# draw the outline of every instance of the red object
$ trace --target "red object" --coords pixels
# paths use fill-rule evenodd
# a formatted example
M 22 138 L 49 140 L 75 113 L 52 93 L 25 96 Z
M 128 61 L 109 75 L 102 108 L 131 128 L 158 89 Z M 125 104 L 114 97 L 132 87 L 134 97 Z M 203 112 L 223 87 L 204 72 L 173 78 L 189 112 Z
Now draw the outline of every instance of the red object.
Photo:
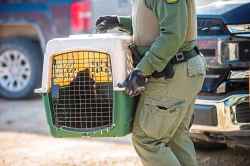
M 82 0 L 84 1 L 80 1 L 72 3 L 71 8 L 71 23 L 72 31 L 75 32 L 89 32 L 91 29 L 91 0 Z

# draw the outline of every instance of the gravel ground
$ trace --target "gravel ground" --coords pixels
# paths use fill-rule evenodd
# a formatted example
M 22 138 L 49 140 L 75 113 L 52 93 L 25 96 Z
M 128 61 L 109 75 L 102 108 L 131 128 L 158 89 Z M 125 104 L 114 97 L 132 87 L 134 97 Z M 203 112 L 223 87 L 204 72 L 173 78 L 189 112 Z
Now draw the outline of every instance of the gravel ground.
M 0 166 L 114 166 L 141 166 L 139 159 L 130 143 L 130 136 L 117 139 L 104 138 L 100 139 L 93 138 L 75 139 L 57 139 L 49 137 L 42 104 L 40 98 L 23 101 L 14 101 L 0 100 Z M 250 151 L 239 149 L 228 149 L 208 151 L 202 150 L 197 150 L 198 159 L 201 166 L 250 166 Z

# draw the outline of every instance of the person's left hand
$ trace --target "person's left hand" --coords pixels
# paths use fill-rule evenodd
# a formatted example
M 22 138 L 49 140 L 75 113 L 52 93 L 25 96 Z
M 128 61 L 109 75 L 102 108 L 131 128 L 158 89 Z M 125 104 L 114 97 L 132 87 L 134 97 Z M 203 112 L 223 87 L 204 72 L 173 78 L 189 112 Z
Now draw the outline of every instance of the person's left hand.
M 118 84 L 118 86 L 122 88 L 123 87 L 125 88 L 126 92 L 129 96 L 137 96 L 141 94 L 145 90 L 145 86 L 148 81 L 147 81 L 148 79 L 144 76 L 142 72 L 138 70 L 135 70 L 131 72 L 126 79 L 122 84 Z
M 103 16 L 99 17 L 96 21 L 96 31 L 101 33 L 105 33 L 107 30 L 112 29 L 119 26 L 119 21 L 117 16 Z

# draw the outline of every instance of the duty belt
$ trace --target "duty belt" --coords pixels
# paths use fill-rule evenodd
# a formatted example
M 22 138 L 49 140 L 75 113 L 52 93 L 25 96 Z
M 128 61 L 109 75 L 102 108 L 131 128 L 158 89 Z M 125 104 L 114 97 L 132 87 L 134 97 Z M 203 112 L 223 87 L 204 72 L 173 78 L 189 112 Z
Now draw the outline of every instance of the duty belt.
M 200 53 L 197 47 L 193 47 L 195 48 L 189 51 L 184 51 L 176 54 L 170 61 L 170 63 L 175 64 L 181 63 L 187 61 L 192 58 L 200 54 Z
M 177 64 L 187 61 L 192 58 L 200 54 L 200 53 L 197 47 L 194 47 L 193 49 L 189 51 L 185 51 L 177 53 L 170 61 L 166 66 L 163 71 L 159 72 L 155 71 L 151 76 L 155 78 L 158 78 L 163 77 L 166 79 L 172 78 L 173 77 L 175 72 L 174 71 L 173 67 L 176 63 Z M 138 53 L 137 47 L 134 43 L 130 43 L 129 46 L 128 46 L 132 53 L 133 62 L 133 66 L 136 67 L 136 66 L 139 62 L 141 57 L 140 56 L 139 51 Z
M 163 78 L 168 79 L 169 79 L 173 77 L 175 73 L 173 66 L 176 64 L 182 63 L 187 61 L 192 58 L 200 54 L 200 53 L 197 47 L 195 47 L 195 48 L 189 51 L 180 52 L 175 55 L 166 66 L 163 71 L 159 72 L 155 71 L 154 73 L 153 71 L 152 77 L 157 78 L 165 77 Z

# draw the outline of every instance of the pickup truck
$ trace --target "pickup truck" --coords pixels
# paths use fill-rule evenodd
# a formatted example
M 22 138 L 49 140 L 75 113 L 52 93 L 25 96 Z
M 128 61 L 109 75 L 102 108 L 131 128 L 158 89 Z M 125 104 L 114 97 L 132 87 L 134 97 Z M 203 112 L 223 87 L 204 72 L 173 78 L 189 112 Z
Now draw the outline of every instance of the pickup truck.
M 105 0 L 0 0 L 0 96 L 11 99 L 19 99 L 33 96 L 33 90 L 40 86 L 43 60 L 43 53 L 47 41 L 53 38 L 64 37 L 71 34 L 88 33 L 94 32 L 94 22 L 99 15 L 108 15 L 113 14 L 124 15 L 128 15 L 130 12 L 129 0 L 109 0 L 108 5 L 103 5 L 107 3 Z
M 210 147 L 220 145 L 237 146 L 250 147 L 250 120 L 249 85 L 250 50 L 250 1 L 240 0 L 231 0 L 229 1 L 221 1 L 198 7 L 197 11 L 198 15 L 198 44 L 201 51 L 204 55 L 208 64 L 208 70 L 203 87 L 196 101 L 195 107 L 194 122 L 191 131 L 192 136 L 194 141 L 201 144 Z

